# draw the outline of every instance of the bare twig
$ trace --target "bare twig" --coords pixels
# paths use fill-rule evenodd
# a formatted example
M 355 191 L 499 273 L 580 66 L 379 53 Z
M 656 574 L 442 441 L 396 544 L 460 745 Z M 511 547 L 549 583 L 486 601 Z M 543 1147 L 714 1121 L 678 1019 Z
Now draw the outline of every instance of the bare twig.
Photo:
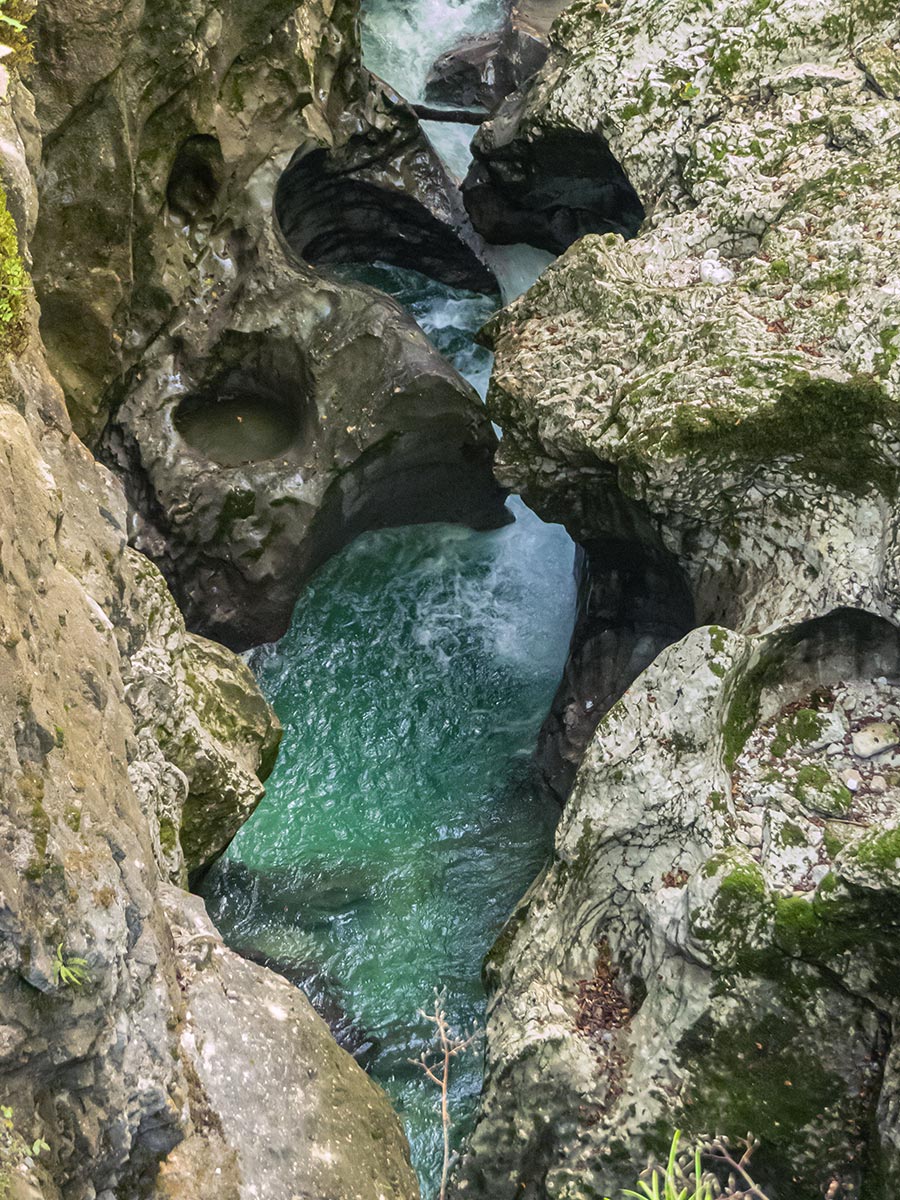
M 424 1051 L 419 1058 L 407 1060 L 422 1071 L 426 1077 L 440 1089 L 443 1139 L 443 1160 L 439 1200 L 445 1200 L 451 1162 L 451 1147 L 450 1142 L 452 1123 L 449 1105 L 449 1086 L 452 1061 L 470 1048 L 480 1033 L 475 1029 L 467 1035 L 457 1034 L 450 1026 L 445 1012 L 446 990 L 435 989 L 434 1012 L 418 1011 L 420 1016 L 434 1026 L 437 1044 L 434 1048 Z
M 725 1138 L 714 1138 L 700 1148 L 703 1157 L 723 1164 L 728 1167 L 731 1173 L 734 1200 L 769 1200 L 766 1195 L 750 1176 L 748 1168 L 750 1159 L 758 1143 L 754 1138 L 749 1136 L 740 1143 L 745 1147 L 739 1159 L 735 1158 Z

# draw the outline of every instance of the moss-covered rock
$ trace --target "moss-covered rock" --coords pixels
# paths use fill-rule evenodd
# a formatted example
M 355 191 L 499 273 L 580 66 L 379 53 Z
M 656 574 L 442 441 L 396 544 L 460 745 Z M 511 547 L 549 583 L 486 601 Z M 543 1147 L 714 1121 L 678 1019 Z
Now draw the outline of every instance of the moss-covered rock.
M 701 620 L 755 630 L 822 614 L 841 604 L 863 605 L 890 617 L 899 607 L 894 580 L 892 509 L 900 461 L 900 381 L 897 241 L 900 236 L 900 105 L 888 87 L 872 87 L 871 72 L 896 43 L 898 15 L 840 0 L 824 5 L 771 0 L 755 5 L 624 2 L 607 10 L 575 4 L 555 26 L 563 54 L 532 86 L 522 126 L 506 136 L 543 145 L 576 129 L 606 144 L 651 214 L 635 237 L 589 236 L 575 243 L 526 295 L 488 326 L 497 361 L 489 403 L 505 433 L 500 455 L 501 477 L 549 514 L 577 494 L 577 510 L 598 515 L 586 535 L 602 536 L 603 508 L 589 500 L 605 468 L 625 495 L 647 506 L 687 572 Z
M 846 612 L 751 640 L 716 627 L 698 629 L 661 654 L 598 725 L 559 827 L 554 861 L 531 891 L 489 962 L 488 1074 L 481 1115 L 460 1171 L 458 1196 L 514 1197 L 519 1179 L 542 1178 L 546 1195 L 611 1195 L 634 1179 L 645 1157 L 663 1154 L 667 1131 L 760 1137 L 754 1174 L 767 1192 L 817 1200 L 832 1186 L 887 1200 L 899 1165 L 890 1099 L 897 1084 L 885 1071 L 886 1031 L 895 1017 L 900 984 L 900 789 L 863 762 L 855 770 L 849 719 L 861 723 L 895 704 L 889 678 L 900 668 L 900 634 L 884 620 Z M 584 1039 L 577 1006 L 600 944 L 605 946 L 628 996 L 629 1015 Z M 539 1061 L 548 1086 L 537 1086 L 533 1062 Z M 825 814 L 840 816 L 828 835 Z
M 8 208 L 6 192 L 0 184 L 0 354 L 5 355 L 15 354 L 22 350 L 27 334 L 26 305 L 30 284 L 20 251 L 15 222 Z

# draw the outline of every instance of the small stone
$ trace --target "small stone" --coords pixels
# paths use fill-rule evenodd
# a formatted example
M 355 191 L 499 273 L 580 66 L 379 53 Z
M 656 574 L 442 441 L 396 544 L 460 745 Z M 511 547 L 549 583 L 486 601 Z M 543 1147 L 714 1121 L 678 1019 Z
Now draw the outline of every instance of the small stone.
M 878 722 L 874 722 L 856 731 L 852 737 L 852 743 L 853 753 L 859 758 L 871 758 L 900 744 L 900 735 L 895 725 Z
M 859 774 L 852 770 L 848 770 L 841 773 L 840 779 L 851 792 L 856 792 L 859 788 L 862 782 Z
M 870 782 L 870 787 L 873 792 L 881 794 L 885 793 L 888 787 L 886 779 L 881 775 L 874 775 Z
M 839 743 L 847 731 L 847 725 L 840 712 L 833 711 L 820 714 L 819 719 L 819 733 L 808 744 L 808 750 L 813 751 L 821 750 L 830 745 Z
M 726 284 L 732 282 L 735 277 L 733 270 L 718 261 L 705 258 L 700 264 L 699 273 L 701 282 L 711 284 Z

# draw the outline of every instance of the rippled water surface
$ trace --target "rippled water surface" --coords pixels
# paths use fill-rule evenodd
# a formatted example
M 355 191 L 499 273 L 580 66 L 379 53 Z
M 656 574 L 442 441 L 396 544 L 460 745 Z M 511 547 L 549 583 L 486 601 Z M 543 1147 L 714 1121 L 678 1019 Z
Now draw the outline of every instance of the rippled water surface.
M 428 1030 L 415 1013 L 437 986 L 447 986 L 449 1016 L 461 1026 L 483 1019 L 480 963 L 506 916 L 548 854 L 556 810 L 538 797 L 528 766 L 536 735 L 559 676 L 571 621 L 571 544 L 516 503 L 517 524 L 486 535 L 440 525 L 365 534 L 319 572 L 298 606 L 292 628 L 277 646 L 257 652 L 252 665 L 286 727 L 283 748 L 264 803 L 240 833 L 207 887 L 212 913 L 230 942 L 315 976 L 312 986 L 338 1002 L 351 1022 L 377 1040 L 373 1074 L 387 1088 L 406 1124 L 426 1195 L 432 1194 L 440 1163 L 440 1126 L 436 1089 L 409 1065 Z M 476 1054 L 461 1062 L 452 1093 L 460 1133 L 466 1128 L 480 1087 L 481 1061 Z
M 412 103 L 424 100 L 425 79 L 434 60 L 467 36 L 483 33 L 500 27 L 503 19 L 503 0 L 364 0 L 362 8 L 362 40 L 364 59 L 368 68 L 392 85 Z
M 210 912 L 232 946 L 279 963 L 356 1042 L 372 1042 L 366 1061 L 403 1116 L 426 1200 L 436 1195 L 442 1157 L 438 1090 L 407 1062 L 420 1053 L 430 1029 L 416 1013 L 430 1002 L 434 987 L 446 987 L 449 1018 L 460 1028 L 484 1020 L 481 962 L 506 917 L 548 855 L 558 810 L 539 796 L 530 765 L 537 735 L 562 670 L 574 613 L 573 545 L 561 527 L 545 525 L 514 497 L 515 524 L 487 534 L 437 524 L 363 535 L 320 570 L 299 601 L 291 628 L 281 641 L 252 655 L 253 669 L 286 728 L 282 749 L 263 802 L 206 881 Z M 497 0 L 370 0 L 364 14 L 366 63 L 416 100 L 433 57 L 466 33 L 499 23 Z M 415 273 L 377 265 L 340 268 L 339 272 L 385 290 L 403 303 L 436 345 L 484 395 L 492 357 L 472 340 L 497 301 L 448 288 Z M 451 1090 L 457 1140 L 469 1129 L 481 1083 L 480 1054 L 461 1059 Z M 512 246 L 497 252 L 506 297 L 523 290 L 548 259 L 541 252 Z M 462 170 L 466 150 L 458 133 L 446 140 Z
M 417 1015 L 437 987 L 447 987 L 449 1017 L 461 1027 L 484 1019 L 480 964 L 509 911 L 534 877 L 549 851 L 557 809 L 540 798 L 529 767 L 536 736 L 561 673 L 573 618 L 572 543 L 561 528 L 542 524 L 517 498 L 510 500 L 516 523 L 487 534 L 439 524 L 365 534 L 320 570 L 297 606 L 291 630 L 277 645 L 256 651 L 251 664 L 285 726 L 283 747 L 265 799 L 206 883 L 211 912 L 231 945 L 268 956 L 304 980 L 309 993 L 377 1043 L 371 1072 L 387 1089 L 404 1120 L 427 1198 L 433 1195 L 440 1169 L 441 1131 L 436 1089 L 406 1062 L 419 1054 L 427 1028 Z M 477 386 L 486 384 L 491 358 L 470 336 L 491 311 L 491 302 L 394 268 L 354 269 L 404 302 L 436 343 Z M 469 1128 L 481 1082 L 480 1056 L 463 1060 L 453 1082 L 457 1136 Z

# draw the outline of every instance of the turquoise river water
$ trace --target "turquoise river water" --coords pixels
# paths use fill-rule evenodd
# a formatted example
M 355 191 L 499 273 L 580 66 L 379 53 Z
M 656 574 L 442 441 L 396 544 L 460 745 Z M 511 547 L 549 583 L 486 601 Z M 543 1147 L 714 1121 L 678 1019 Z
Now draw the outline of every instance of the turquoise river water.
M 484 1021 L 480 964 L 511 908 L 547 859 L 558 809 L 540 796 L 530 768 L 536 737 L 561 674 L 574 616 L 573 545 L 561 527 L 545 525 L 514 497 L 515 524 L 487 534 L 439 524 L 365 534 L 320 569 L 298 603 L 290 630 L 279 643 L 254 651 L 250 664 L 286 728 L 282 749 L 263 802 L 206 881 L 204 889 L 212 916 L 231 945 L 276 961 L 374 1043 L 367 1063 L 403 1118 L 426 1200 L 435 1195 L 442 1161 L 438 1092 L 409 1061 L 422 1051 L 430 1029 L 416 1011 L 429 1005 L 436 987 L 447 988 L 447 1013 L 458 1028 Z M 495 306 L 492 300 L 447 288 L 413 273 L 375 266 L 351 272 L 398 297 L 440 349 L 484 394 L 491 356 L 471 339 Z M 391 20 L 421 58 L 423 33 L 449 0 L 408 0 L 403 19 L 383 0 L 367 9 L 367 46 L 387 47 Z M 480 1050 L 460 1060 L 451 1085 L 456 1141 L 470 1128 L 482 1081 Z M 429 63 L 459 31 L 485 24 L 488 9 L 449 3 L 456 24 L 449 34 L 441 27 L 424 53 Z M 543 263 L 524 252 L 515 264 L 526 274 Z

